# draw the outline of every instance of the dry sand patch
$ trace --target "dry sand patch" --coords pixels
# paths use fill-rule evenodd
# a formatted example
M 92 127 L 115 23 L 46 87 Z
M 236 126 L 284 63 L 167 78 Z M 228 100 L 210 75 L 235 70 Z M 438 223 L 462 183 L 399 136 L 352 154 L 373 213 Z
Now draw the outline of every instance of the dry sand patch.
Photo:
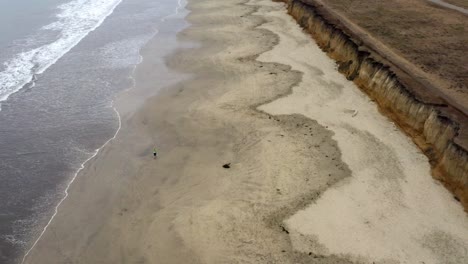
M 468 221 L 462 208 L 440 184 L 431 177 L 429 164 L 426 158 L 411 141 L 388 120 L 379 113 L 376 106 L 352 83 L 339 74 L 334 63 L 314 44 L 302 45 L 310 37 L 303 33 L 293 20 L 284 17 L 284 11 L 264 12 L 260 9 L 259 14 L 275 17 L 274 21 L 261 26 L 279 35 L 280 41 L 272 50 L 261 55 L 257 60 L 285 64 L 303 73 L 302 82 L 293 88 L 292 94 L 259 108 L 271 114 L 301 114 L 314 120 L 331 130 L 343 156 L 343 160 L 352 171 L 352 177 L 345 179 L 324 192 L 318 200 L 285 221 L 291 233 L 292 243 L 296 249 L 305 252 L 311 251 L 321 255 L 346 255 L 357 261 L 367 262 L 378 261 L 382 263 L 462 263 L 468 261 Z

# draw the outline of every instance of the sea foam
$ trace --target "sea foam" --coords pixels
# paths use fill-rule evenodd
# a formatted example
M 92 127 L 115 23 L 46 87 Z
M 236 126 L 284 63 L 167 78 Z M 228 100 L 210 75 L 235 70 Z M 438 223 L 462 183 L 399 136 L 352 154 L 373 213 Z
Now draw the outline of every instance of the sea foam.
M 58 6 L 59 11 L 56 16 L 56 20 L 40 29 L 42 31 L 56 31 L 58 37 L 47 44 L 17 54 L 11 59 L 5 62 L 3 71 L 0 74 L 0 102 L 7 100 L 10 95 L 18 91 L 28 83 L 35 81 L 35 75 L 41 74 L 75 46 L 92 31 L 99 27 L 105 19 L 112 13 L 115 8 L 123 0 L 75 0 Z

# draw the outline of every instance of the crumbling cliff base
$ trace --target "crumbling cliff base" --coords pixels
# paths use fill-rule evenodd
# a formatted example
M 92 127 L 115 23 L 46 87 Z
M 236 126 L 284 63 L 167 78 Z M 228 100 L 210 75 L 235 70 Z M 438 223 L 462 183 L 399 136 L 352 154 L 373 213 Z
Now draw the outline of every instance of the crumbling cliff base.
M 339 71 L 355 83 L 373 99 L 377 102 L 382 112 L 391 118 L 407 133 L 429 158 L 433 169 L 433 176 L 441 181 L 454 194 L 454 198 L 460 201 L 466 210 L 468 209 L 468 112 L 464 106 L 451 101 L 426 79 L 421 76 L 416 68 L 400 60 L 381 46 L 371 42 L 374 40 L 361 29 L 349 23 L 331 10 L 321 2 L 313 0 L 285 0 L 288 7 L 288 11 L 305 30 L 311 34 L 317 43 L 339 66 Z

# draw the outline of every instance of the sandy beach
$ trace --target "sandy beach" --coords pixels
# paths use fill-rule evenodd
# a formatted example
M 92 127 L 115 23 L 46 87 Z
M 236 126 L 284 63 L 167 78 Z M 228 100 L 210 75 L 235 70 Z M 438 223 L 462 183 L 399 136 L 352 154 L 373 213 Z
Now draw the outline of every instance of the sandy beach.
M 123 124 L 116 137 L 88 162 L 69 189 L 69 197 L 60 205 L 56 216 L 24 262 L 33 264 L 92 263 L 462 263 L 468 262 L 468 218 L 462 207 L 443 186 L 431 177 L 429 162 L 412 141 L 387 118 L 380 114 L 375 103 L 336 70 L 334 62 L 323 53 L 286 12 L 284 4 L 267 0 L 191 0 L 187 6 L 189 27 L 178 33 L 179 49 L 163 59 L 171 73 L 161 71 L 161 35 L 156 36 L 142 51 L 143 61 L 135 71 L 135 87 L 120 96 L 115 103 Z M 158 146 L 159 158 L 153 159 L 152 148 Z

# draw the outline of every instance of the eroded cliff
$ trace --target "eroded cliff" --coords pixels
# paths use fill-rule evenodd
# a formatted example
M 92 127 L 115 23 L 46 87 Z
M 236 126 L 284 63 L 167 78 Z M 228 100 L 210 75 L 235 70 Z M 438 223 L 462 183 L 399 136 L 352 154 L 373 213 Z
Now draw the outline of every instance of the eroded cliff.
M 372 42 L 372 38 L 355 27 L 347 23 L 320 2 L 313 0 L 282 0 L 288 5 L 288 11 L 304 29 L 310 33 L 321 48 L 338 63 L 340 72 L 355 83 L 373 99 L 377 102 L 383 113 L 390 117 L 407 133 L 429 158 L 433 169 L 433 175 L 454 193 L 454 197 L 461 202 L 466 210 L 468 209 L 468 118 L 466 106 L 456 104 L 448 99 L 423 76 L 421 76 L 416 68 L 401 61 L 393 54 Z

